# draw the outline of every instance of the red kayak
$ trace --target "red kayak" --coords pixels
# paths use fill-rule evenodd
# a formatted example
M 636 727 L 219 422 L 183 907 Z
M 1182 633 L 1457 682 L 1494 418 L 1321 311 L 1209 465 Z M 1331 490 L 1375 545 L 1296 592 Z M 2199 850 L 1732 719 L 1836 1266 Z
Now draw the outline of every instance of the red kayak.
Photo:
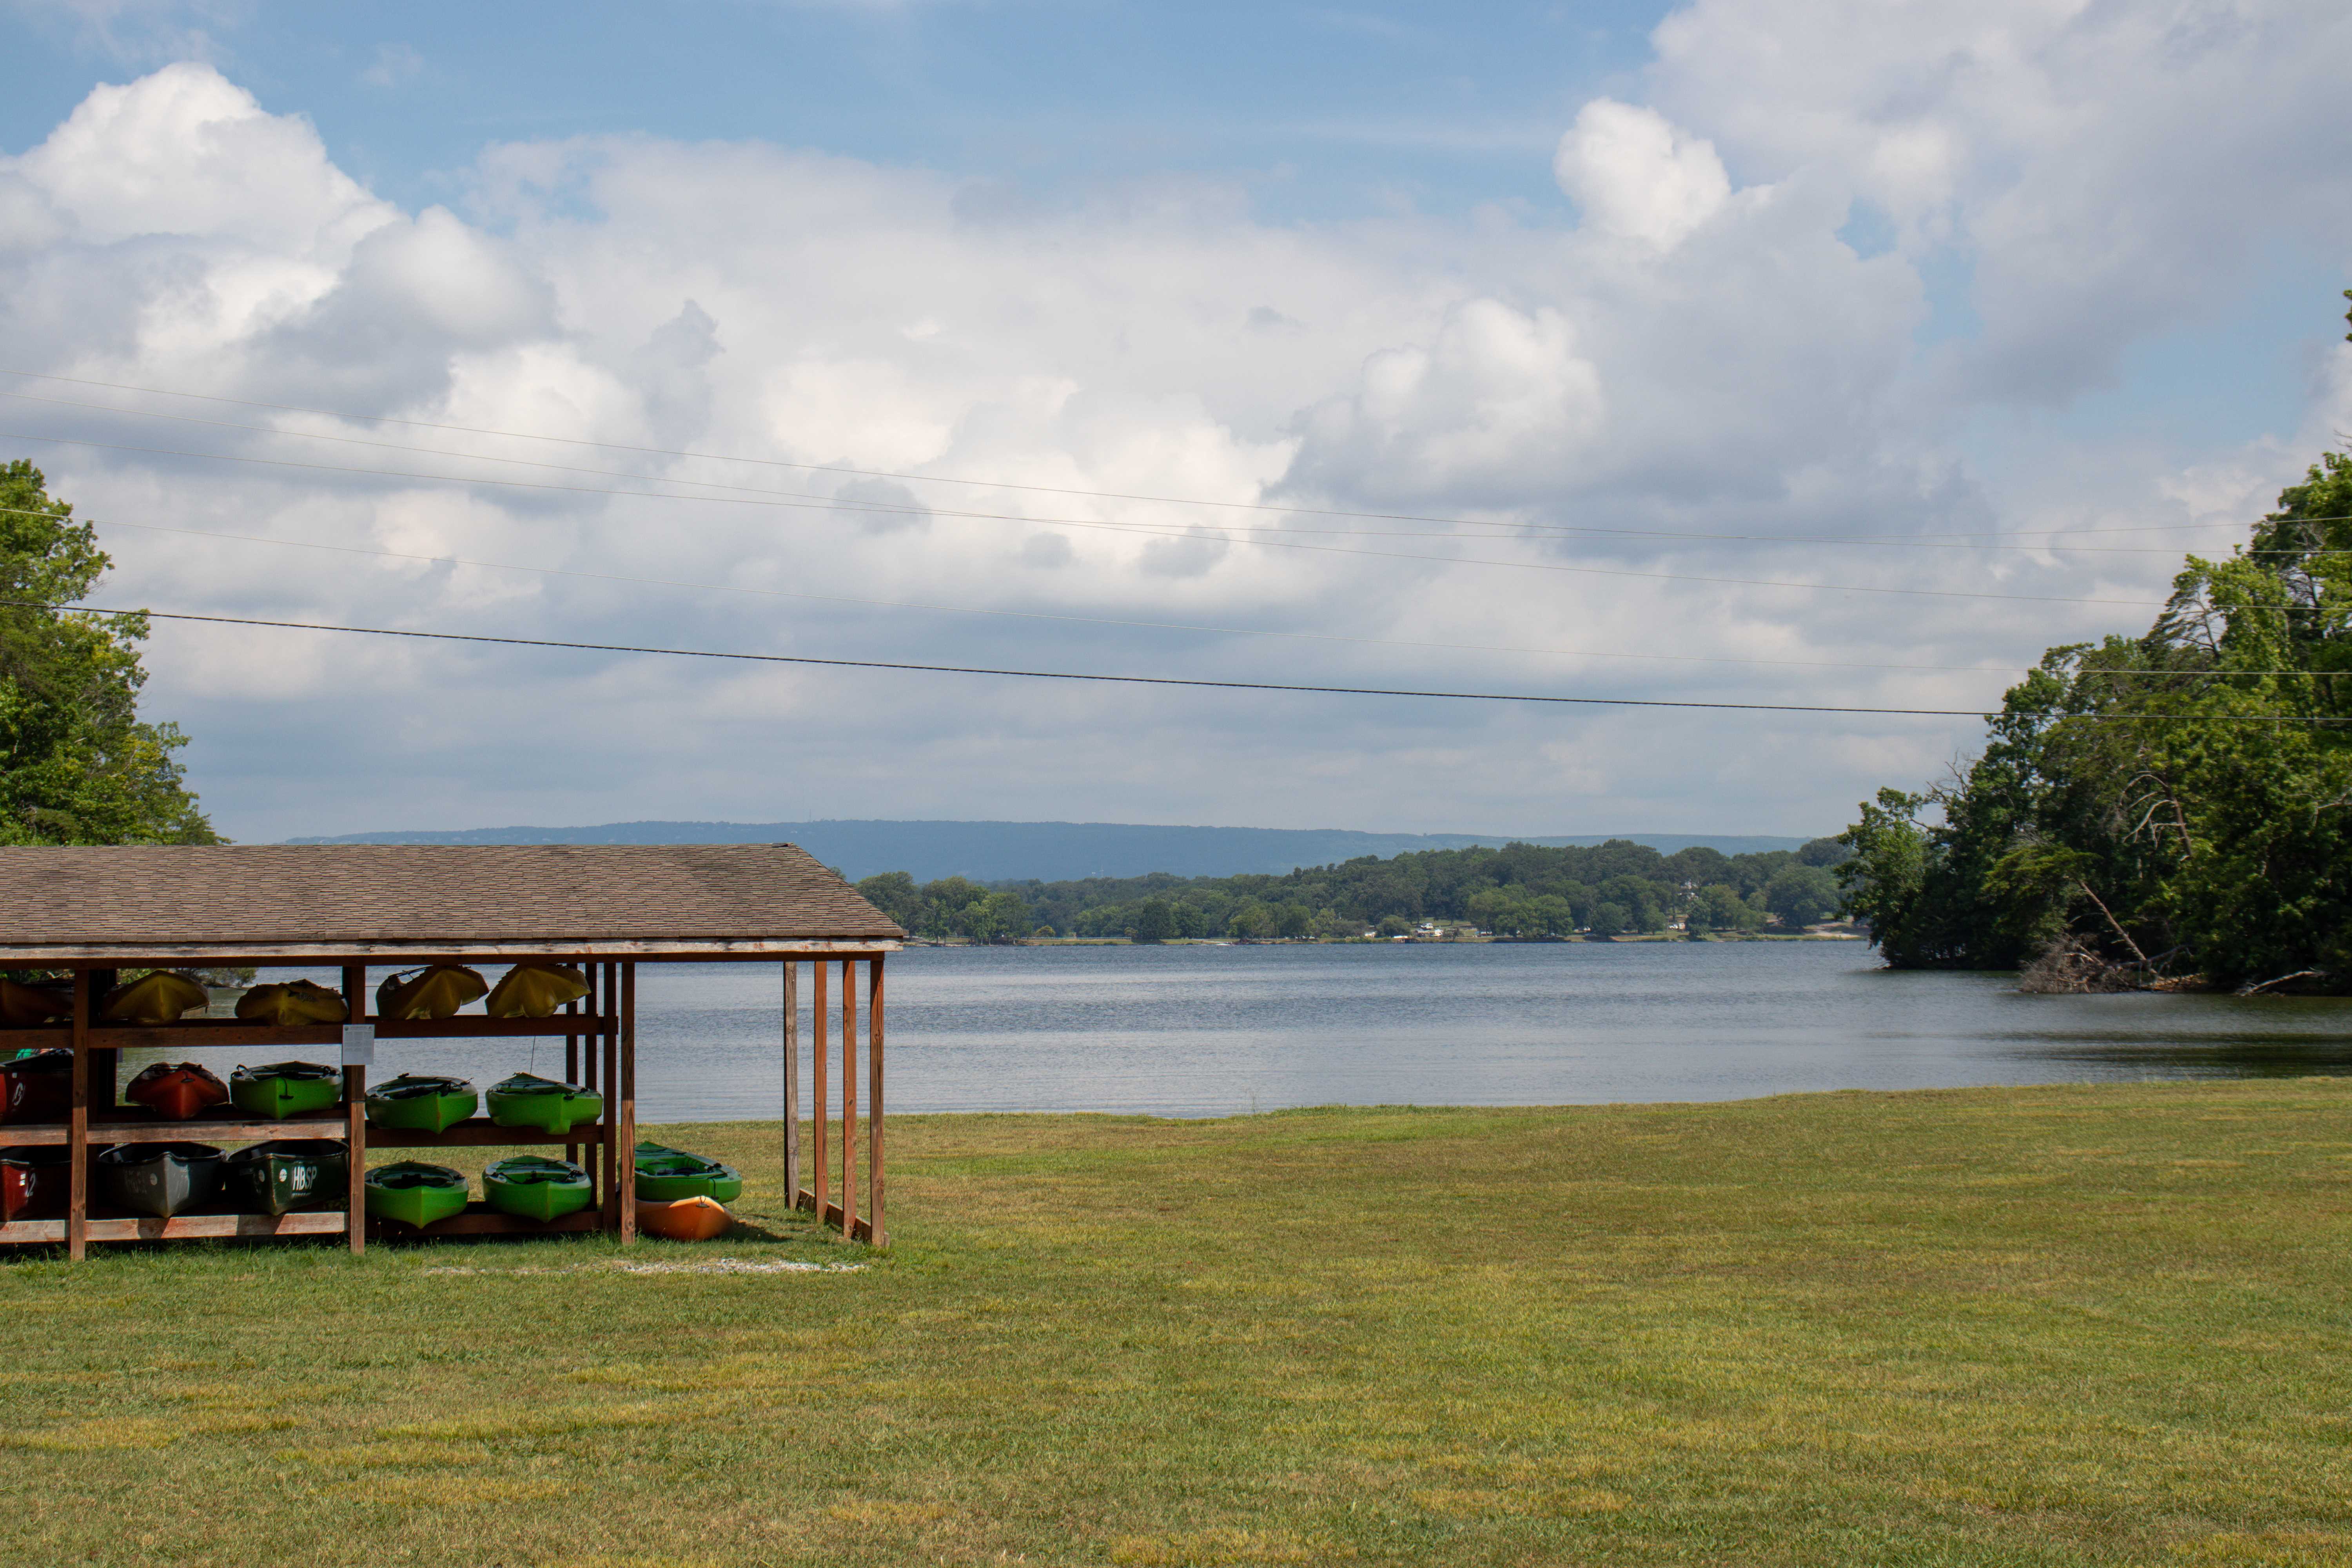
M 64 1121 L 70 1111 L 73 1052 L 67 1048 L 53 1048 L 0 1062 L 0 1122 L 18 1124 Z
M 69 1184 L 69 1152 L 64 1146 L 33 1146 L 0 1149 L 0 1222 L 62 1215 L 66 1207 Z
M 186 1121 L 229 1100 L 229 1090 L 218 1077 L 198 1064 L 184 1062 L 176 1064 L 156 1063 L 135 1076 L 122 1091 L 129 1101 L 147 1107 L 165 1120 Z

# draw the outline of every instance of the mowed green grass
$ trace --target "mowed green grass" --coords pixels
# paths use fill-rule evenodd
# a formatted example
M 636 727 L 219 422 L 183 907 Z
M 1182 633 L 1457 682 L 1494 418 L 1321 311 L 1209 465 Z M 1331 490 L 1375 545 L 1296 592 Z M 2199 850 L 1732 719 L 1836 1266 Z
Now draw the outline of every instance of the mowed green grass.
M 378 1247 L 360 1262 L 327 1247 L 174 1247 L 0 1264 L 5 1563 L 185 1564 L 1353 1563 L 2352 1563 L 2352 1085 L 2301 1081 L 1813 1096 L 1706 1106 L 1299 1112 L 1193 1123 L 1095 1117 L 912 1117 L 891 1122 L 893 1248 L 875 1257 L 782 1215 L 772 1125 L 647 1131 L 741 1163 L 754 1182 L 740 1211 L 765 1232 L 698 1247 L 572 1241 Z M 866 1264 L 824 1272 L 624 1272 L 624 1267 L 721 1260 Z

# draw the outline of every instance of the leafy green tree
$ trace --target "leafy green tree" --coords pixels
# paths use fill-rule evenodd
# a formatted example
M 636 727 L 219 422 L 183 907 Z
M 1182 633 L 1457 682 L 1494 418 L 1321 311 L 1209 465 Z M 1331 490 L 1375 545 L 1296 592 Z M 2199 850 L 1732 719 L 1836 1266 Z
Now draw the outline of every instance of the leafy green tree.
M 0 845 L 190 844 L 220 842 L 185 784 L 174 753 L 187 742 L 176 726 L 141 721 L 136 698 L 146 679 L 136 645 L 149 634 L 144 616 L 77 613 L 46 607 L 85 598 L 110 564 L 89 524 L 71 521 L 71 507 L 47 496 L 42 473 L 20 459 L 0 467 Z
M 1835 878 L 1827 870 L 1816 866 L 1795 864 L 1784 868 L 1761 889 L 1762 907 L 1786 930 L 1798 931 L 1824 919 L 1838 907 L 1839 891 Z
M 1760 929 L 1764 921 L 1764 912 L 1743 899 L 1736 888 L 1723 883 L 1698 889 L 1685 912 L 1685 926 L 1692 931 L 1750 931 Z
M 1290 901 L 1275 906 L 1272 910 L 1275 935 L 1286 938 L 1301 938 L 1312 933 L 1314 912 L 1303 903 Z
M 1633 914 L 1622 905 L 1612 902 L 1602 902 L 1594 906 L 1587 927 L 1593 935 L 1610 937 L 1624 933 L 1633 928 Z
M 1240 906 L 1227 921 L 1227 933 L 1241 938 L 1262 939 L 1275 934 L 1276 925 L 1273 914 L 1262 901 L 1250 900 Z
M 1382 917 L 1378 922 L 1377 932 L 1381 937 L 1389 938 L 1409 935 L 1413 929 L 1412 923 L 1402 916 L 1391 914 Z
M 2002 701 L 1982 753 L 1956 783 L 1917 795 L 1885 790 L 1842 837 L 1854 857 L 1837 868 L 1849 910 L 1867 921 L 1888 962 L 1901 966 L 2008 967 L 2064 951 L 2146 975 L 2194 973 L 2224 985 L 2292 979 L 2317 987 L 2352 990 L 2352 456 L 2329 452 L 2254 530 L 2248 548 L 2221 561 L 2189 558 L 2165 610 L 2144 637 L 2054 648 Z
M 1139 944 L 1159 944 L 1176 935 L 1176 921 L 1171 905 L 1164 900 L 1145 900 L 1135 908 L 1134 922 L 1130 930 L 1131 940 Z
M 912 932 L 919 931 L 924 924 L 925 903 L 910 874 L 902 870 L 877 874 L 865 879 L 856 884 L 857 891 L 877 909 L 904 930 Z

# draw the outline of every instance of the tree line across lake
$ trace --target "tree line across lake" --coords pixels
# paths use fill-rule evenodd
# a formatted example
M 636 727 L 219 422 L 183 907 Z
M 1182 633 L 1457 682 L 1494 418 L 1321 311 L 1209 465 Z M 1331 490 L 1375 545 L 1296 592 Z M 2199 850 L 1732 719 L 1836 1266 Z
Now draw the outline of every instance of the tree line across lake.
M 1559 848 L 1522 844 L 1370 857 L 1277 875 L 1185 878 L 1171 875 L 982 884 L 956 876 L 919 885 L 907 872 L 885 873 L 860 880 L 857 890 L 913 935 L 993 942 L 1034 936 L 1121 937 L 1146 943 L 1189 938 L 1341 938 L 1405 934 L 1423 921 L 1472 926 L 1502 937 L 1640 934 L 1678 925 L 1699 931 L 1798 931 L 1835 912 L 1840 892 L 1832 868 L 1850 853 L 1835 839 L 1820 839 L 1795 850 L 1733 856 L 1697 847 L 1670 856 L 1629 841 Z

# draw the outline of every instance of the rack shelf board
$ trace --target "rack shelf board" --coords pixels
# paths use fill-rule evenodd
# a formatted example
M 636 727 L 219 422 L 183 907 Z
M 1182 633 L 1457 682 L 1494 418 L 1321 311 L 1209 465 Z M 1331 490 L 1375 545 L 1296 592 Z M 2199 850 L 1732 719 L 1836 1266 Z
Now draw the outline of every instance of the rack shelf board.
M 92 1048 L 147 1048 L 165 1050 L 217 1047 L 299 1047 L 340 1045 L 343 1026 L 269 1026 L 232 1019 L 194 1018 L 160 1026 L 92 1026 L 88 1034 Z M 500 1018 L 462 1014 L 446 1018 L 429 1020 L 359 1019 L 374 1026 L 379 1040 L 440 1038 L 588 1036 L 617 1031 L 618 1020 L 608 1016 L 561 1013 L 542 1018 Z M 73 1039 L 69 1027 L 0 1029 L 0 1049 L 69 1047 Z
M 118 1108 L 118 1113 L 92 1113 L 88 1128 L 91 1144 L 183 1142 L 252 1142 L 278 1139 L 345 1139 L 347 1126 L 345 1112 L 340 1107 L 330 1112 L 278 1120 L 259 1119 L 169 1121 L 140 1113 L 131 1108 Z M 0 1145 L 61 1145 L 69 1142 L 69 1129 L 63 1123 L 0 1124 Z
M 598 1145 L 606 1141 L 606 1123 L 579 1123 L 564 1133 L 551 1133 L 538 1129 L 498 1126 L 482 1117 L 473 1117 L 439 1132 L 386 1128 L 369 1124 L 363 1139 L 368 1149 L 456 1146 L 467 1147 L 574 1143 Z
M 505 1214 L 478 1200 L 470 1202 L 464 1212 L 422 1228 L 402 1223 L 378 1219 L 369 1221 L 370 1236 L 413 1237 L 495 1234 L 536 1235 L 585 1233 L 603 1228 L 602 1216 L 592 1207 L 544 1223 Z
M 347 1226 L 344 1212 L 310 1210 L 276 1216 L 245 1214 L 184 1214 L 167 1218 L 146 1215 L 94 1215 L 87 1221 L 86 1236 L 92 1241 L 125 1241 L 345 1234 Z M 66 1239 L 67 1221 L 58 1219 L 21 1220 L 0 1225 L 0 1244 L 62 1244 Z

